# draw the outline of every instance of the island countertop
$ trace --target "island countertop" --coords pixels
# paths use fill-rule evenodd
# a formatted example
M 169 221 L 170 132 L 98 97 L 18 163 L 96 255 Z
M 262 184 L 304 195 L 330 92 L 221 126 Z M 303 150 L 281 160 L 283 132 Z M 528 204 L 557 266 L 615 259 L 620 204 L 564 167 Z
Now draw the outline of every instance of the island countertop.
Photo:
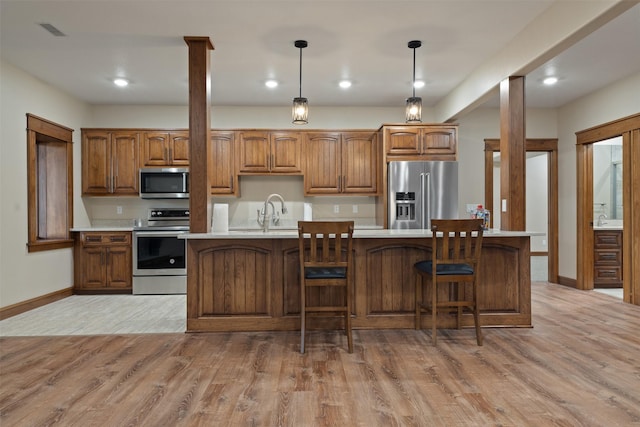
M 225 232 L 199 233 L 186 233 L 180 236 L 180 238 L 197 240 L 198 239 L 213 239 L 217 240 L 224 239 L 297 239 L 298 235 L 297 230 L 289 229 L 276 229 L 265 232 L 258 230 L 233 230 Z M 431 230 L 417 229 L 361 229 L 355 228 L 354 233 L 354 239 L 383 239 L 406 238 L 428 238 L 432 236 Z M 533 236 L 544 235 L 542 232 L 530 231 L 508 231 L 493 229 L 484 232 L 484 237 L 529 237 Z

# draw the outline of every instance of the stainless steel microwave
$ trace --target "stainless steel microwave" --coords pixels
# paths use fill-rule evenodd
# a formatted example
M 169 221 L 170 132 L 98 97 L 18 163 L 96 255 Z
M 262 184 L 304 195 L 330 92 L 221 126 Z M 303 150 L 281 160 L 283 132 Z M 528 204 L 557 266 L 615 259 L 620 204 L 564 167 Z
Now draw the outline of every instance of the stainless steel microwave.
M 141 168 L 139 173 L 140 175 L 140 197 L 144 199 L 180 199 L 189 197 L 189 172 L 188 168 Z

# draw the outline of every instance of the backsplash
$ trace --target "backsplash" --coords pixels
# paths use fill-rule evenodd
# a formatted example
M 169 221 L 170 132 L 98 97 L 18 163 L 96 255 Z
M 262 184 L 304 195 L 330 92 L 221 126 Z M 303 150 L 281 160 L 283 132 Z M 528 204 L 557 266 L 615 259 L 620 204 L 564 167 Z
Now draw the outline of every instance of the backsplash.
M 376 221 L 376 197 L 354 196 L 332 197 L 328 196 L 314 197 L 304 197 L 303 176 L 240 176 L 240 197 L 212 197 L 212 204 L 220 203 L 229 204 L 229 227 L 257 227 L 257 211 L 263 207 L 265 199 L 272 193 L 281 194 L 289 213 L 281 216 L 281 224 L 286 225 L 293 225 L 304 218 L 304 203 L 310 203 L 314 220 L 353 219 L 359 226 L 371 226 L 382 225 L 382 220 Z M 145 200 L 134 197 L 82 197 L 91 225 L 131 225 L 136 218 L 146 219 L 148 209 L 168 207 L 175 208 L 189 208 L 189 200 Z M 276 199 L 272 200 L 278 212 L 281 208 L 280 202 Z

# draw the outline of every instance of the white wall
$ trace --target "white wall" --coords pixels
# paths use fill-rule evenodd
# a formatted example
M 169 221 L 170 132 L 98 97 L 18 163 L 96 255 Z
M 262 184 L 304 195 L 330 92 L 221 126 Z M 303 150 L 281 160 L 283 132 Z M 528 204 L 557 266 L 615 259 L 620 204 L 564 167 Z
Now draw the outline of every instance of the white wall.
M 575 133 L 592 127 L 635 114 L 640 113 L 640 72 L 575 101 L 558 110 L 559 167 L 559 276 L 575 279 L 577 270 L 576 239 L 577 231 L 576 164 Z
M 0 198 L 0 306 L 4 307 L 73 286 L 73 269 L 72 248 L 32 253 L 27 252 L 26 244 L 28 240 L 27 185 L 27 157 L 26 113 L 30 113 L 76 130 L 73 135 L 74 147 L 74 194 L 80 194 L 80 127 L 86 119 L 87 105 L 36 79 L 3 61 L 0 64 Z M 80 204 L 74 204 L 74 217 L 82 221 L 86 215 Z

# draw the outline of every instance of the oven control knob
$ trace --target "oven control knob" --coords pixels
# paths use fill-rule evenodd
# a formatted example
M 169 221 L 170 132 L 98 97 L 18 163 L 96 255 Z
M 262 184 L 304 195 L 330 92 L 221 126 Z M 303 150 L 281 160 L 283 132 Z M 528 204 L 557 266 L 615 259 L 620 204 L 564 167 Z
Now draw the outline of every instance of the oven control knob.
M 174 263 L 175 265 L 175 260 L 174 259 L 170 259 L 169 262 L 169 263 L 173 265 Z

